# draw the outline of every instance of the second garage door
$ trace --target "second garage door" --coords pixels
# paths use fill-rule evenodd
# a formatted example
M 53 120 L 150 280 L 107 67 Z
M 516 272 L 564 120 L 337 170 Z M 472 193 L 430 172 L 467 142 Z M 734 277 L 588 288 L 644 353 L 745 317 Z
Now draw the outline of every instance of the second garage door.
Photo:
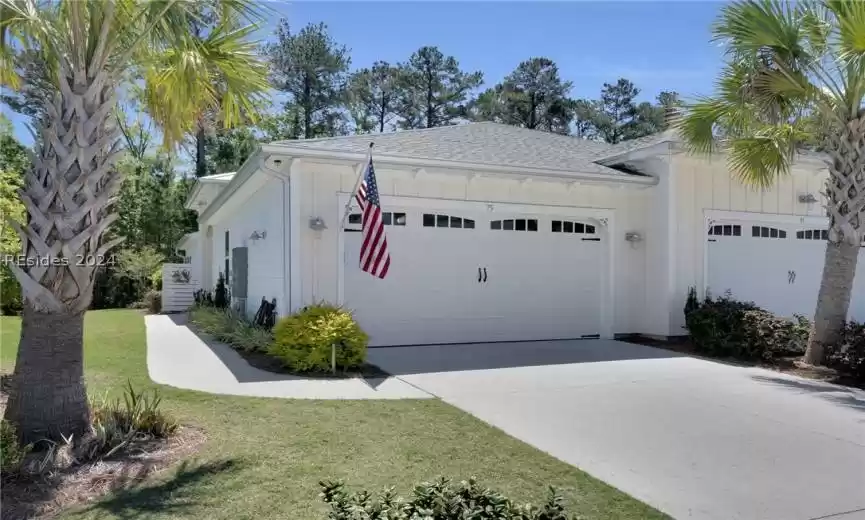
M 603 289 L 607 274 L 605 238 L 598 223 L 590 219 L 545 214 L 461 211 L 384 206 L 384 216 L 392 262 L 388 276 L 382 281 L 360 271 L 357 265 L 360 244 L 359 215 L 352 215 L 344 235 L 344 305 L 353 310 L 360 324 L 370 334 L 372 346 L 533 340 L 596 337 L 601 333 Z
M 814 313 L 822 275 L 827 235 L 826 227 L 778 221 L 720 221 L 712 222 L 708 230 L 708 266 L 707 289 L 717 297 L 727 292 L 737 299 L 751 301 L 779 315 L 788 316 L 799 314 L 811 319 Z M 865 320 L 865 260 L 865 247 L 860 252 L 858 273 L 854 281 L 849 318 L 861 321 Z

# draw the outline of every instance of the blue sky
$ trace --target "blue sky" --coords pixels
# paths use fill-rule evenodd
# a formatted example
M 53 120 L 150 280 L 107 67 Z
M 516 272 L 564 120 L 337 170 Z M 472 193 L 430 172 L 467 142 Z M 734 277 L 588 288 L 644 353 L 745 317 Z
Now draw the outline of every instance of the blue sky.
M 710 41 L 709 26 L 723 4 L 709 1 L 667 2 L 605 0 L 601 1 L 545 2 L 360 2 L 269 2 L 272 14 L 260 32 L 260 38 L 270 38 L 279 17 L 286 17 L 295 30 L 309 23 L 325 22 L 335 40 L 351 49 L 352 69 L 370 66 L 375 60 L 405 61 L 412 52 L 425 45 L 436 45 L 446 54 L 455 56 L 464 70 L 484 71 L 485 87 L 497 83 L 521 61 L 534 56 L 550 57 L 559 65 L 561 77 L 574 83 L 572 97 L 597 98 L 603 84 L 625 76 L 642 89 L 641 98 L 650 99 L 662 90 L 676 90 L 686 98 L 709 93 L 720 64 L 721 50 Z M 8 114 L 15 124 L 17 136 L 28 144 L 32 140 L 17 116 Z

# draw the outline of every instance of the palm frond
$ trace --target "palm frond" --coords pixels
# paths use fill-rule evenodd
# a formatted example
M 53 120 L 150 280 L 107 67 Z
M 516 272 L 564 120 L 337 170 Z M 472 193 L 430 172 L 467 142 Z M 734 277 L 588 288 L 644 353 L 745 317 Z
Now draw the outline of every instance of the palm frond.
M 731 169 L 744 183 L 763 188 L 771 187 L 776 181 L 778 177 L 788 174 L 795 156 L 797 143 L 804 137 L 793 124 L 767 126 L 746 136 L 736 138 L 728 141 L 728 163 Z

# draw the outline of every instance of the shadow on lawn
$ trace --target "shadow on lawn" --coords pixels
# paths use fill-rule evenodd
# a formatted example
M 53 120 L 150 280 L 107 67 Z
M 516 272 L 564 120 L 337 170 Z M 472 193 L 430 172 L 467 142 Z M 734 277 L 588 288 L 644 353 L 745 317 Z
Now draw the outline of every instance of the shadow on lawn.
M 219 475 L 240 470 L 242 465 L 235 460 L 221 460 L 192 466 L 187 460 L 180 464 L 171 477 L 154 485 L 120 489 L 116 489 L 113 495 L 81 511 L 81 513 L 95 512 L 112 514 L 121 519 L 134 519 L 144 517 L 151 517 L 155 514 L 164 514 L 170 516 L 188 516 L 188 510 L 201 503 L 195 498 L 200 495 L 198 487 Z
M 801 393 L 806 393 L 815 395 L 833 403 L 860 411 L 865 413 L 865 391 L 824 382 L 758 375 L 753 375 L 753 380 L 763 383 L 771 384 L 789 389 Z

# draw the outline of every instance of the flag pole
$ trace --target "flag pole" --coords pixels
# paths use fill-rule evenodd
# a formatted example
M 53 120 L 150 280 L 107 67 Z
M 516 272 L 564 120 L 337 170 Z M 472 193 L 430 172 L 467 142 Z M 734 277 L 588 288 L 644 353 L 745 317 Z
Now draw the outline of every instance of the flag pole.
M 369 150 L 365 162 L 358 167 L 356 182 L 347 202 L 339 229 L 343 230 L 347 219 L 351 211 L 355 197 L 371 160 L 371 156 L 374 143 L 370 141 Z

